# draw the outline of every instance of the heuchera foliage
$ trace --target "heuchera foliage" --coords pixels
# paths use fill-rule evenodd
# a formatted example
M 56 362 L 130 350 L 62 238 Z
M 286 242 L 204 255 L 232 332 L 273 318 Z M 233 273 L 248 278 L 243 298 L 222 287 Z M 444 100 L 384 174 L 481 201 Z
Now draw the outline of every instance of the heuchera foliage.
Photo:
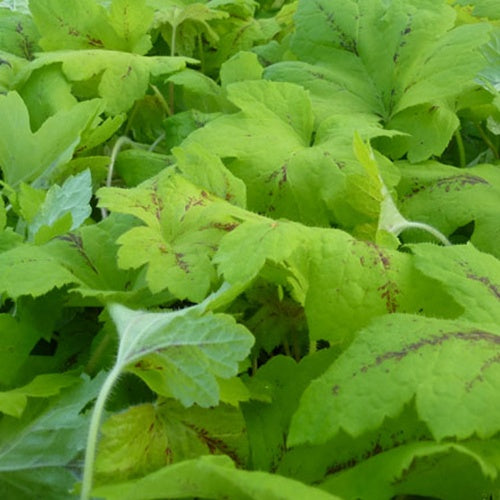
M 1 499 L 142 499 L 181 498 L 381 500 L 411 498 L 500 499 L 500 11 L 497 0 L 108 0 L 2 0 L 0 7 L 0 493 Z

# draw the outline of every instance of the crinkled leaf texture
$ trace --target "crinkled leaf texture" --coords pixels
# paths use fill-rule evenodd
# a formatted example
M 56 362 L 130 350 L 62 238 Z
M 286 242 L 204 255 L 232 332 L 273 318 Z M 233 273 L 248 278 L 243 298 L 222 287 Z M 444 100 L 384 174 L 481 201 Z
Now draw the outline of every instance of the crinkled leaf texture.
M 236 500 L 262 500 L 294 500 L 298 498 L 321 500 L 340 500 L 338 497 L 324 491 L 278 475 L 257 471 L 237 470 L 228 456 L 203 456 L 198 459 L 186 461 L 167 467 L 134 481 L 99 487 L 93 491 L 93 495 L 110 500 L 141 500 L 161 498 L 172 498 L 199 497 L 209 499 L 230 498 Z
M 355 437 L 381 425 L 386 417 L 396 417 L 406 404 L 414 400 L 419 418 L 427 425 L 435 439 L 454 438 L 463 439 L 476 435 L 482 438 L 492 437 L 499 431 L 500 393 L 500 332 L 496 329 L 462 321 L 451 321 L 414 315 L 395 314 L 374 320 L 370 326 L 360 331 L 352 343 L 327 371 L 306 389 L 297 412 L 292 421 L 289 438 L 289 444 L 322 443 L 343 430 Z
M 310 90 L 316 114 L 321 119 L 340 113 L 358 113 L 362 116 L 375 115 L 388 129 L 395 129 L 410 134 L 383 141 L 384 151 L 398 158 L 406 152 L 411 162 L 415 162 L 443 152 L 459 122 L 452 105 L 447 100 L 469 87 L 477 71 L 482 68 L 483 62 L 479 48 L 487 40 L 488 26 L 480 24 L 463 25 L 454 28 L 455 11 L 444 2 L 429 0 L 403 0 L 395 4 L 379 0 L 349 0 L 335 4 L 327 0 L 300 1 L 295 19 L 296 31 L 291 42 L 291 48 L 300 60 L 282 62 L 269 67 L 264 74 L 268 78 L 298 83 Z M 415 118 L 425 121 L 426 126 L 417 128 Z
M 178 311 L 159 313 L 140 311 L 134 311 L 118 304 L 110 305 L 110 313 L 116 325 L 120 338 L 120 342 L 116 366 L 124 368 L 138 375 L 157 393 L 178 398 L 186 407 L 195 403 L 203 407 L 216 405 L 219 400 L 217 377 L 228 378 L 237 374 L 238 363 L 247 356 L 254 341 L 253 336 L 246 328 L 238 324 L 231 316 L 223 314 L 203 313 L 209 301 L 196 306 Z

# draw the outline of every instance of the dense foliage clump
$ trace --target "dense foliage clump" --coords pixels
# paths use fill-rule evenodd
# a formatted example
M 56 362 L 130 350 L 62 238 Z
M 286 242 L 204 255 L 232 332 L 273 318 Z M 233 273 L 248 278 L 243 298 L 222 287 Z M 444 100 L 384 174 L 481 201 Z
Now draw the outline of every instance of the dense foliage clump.
M 0 5 L 0 497 L 8 499 L 127 499 L 180 498 L 382 500 L 417 495 L 448 500 L 500 497 L 500 15 L 497 0 L 296 0 L 4 0 Z

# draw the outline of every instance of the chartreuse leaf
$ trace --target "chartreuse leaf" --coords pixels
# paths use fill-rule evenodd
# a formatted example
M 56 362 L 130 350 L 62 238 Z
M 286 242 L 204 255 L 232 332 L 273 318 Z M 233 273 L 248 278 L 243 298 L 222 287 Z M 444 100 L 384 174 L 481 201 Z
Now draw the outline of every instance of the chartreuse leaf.
M 235 83 L 227 86 L 228 99 L 239 108 L 239 112 L 217 118 L 192 133 L 181 145 L 182 149 L 187 150 L 200 144 L 221 158 L 232 174 L 244 182 L 247 189 L 247 203 L 250 210 L 277 218 L 284 217 L 312 225 L 328 225 L 331 217 L 328 201 L 342 188 L 343 177 L 331 153 L 322 147 L 310 147 L 313 137 L 313 117 L 309 96 L 301 87 L 292 84 L 255 80 Z M 268 148 L 271 140 L 274 147 Z M 289 102 L 295 102 L 291 109 Z
M 415 244 L 410 247 L 415 256 L 414 261 L 417 268 L 424 274 L 441 283 L 444 289 L 464 308 L 463 318 L 470 321 L 498 325 L 500 321 L 500 261 L 492 256 L 479 251 L 471 244 L 454 246 L 447 248 L 440 248 L 430 244 Z
M 268 68 L 265 73 L 268 78 L 298 83 L 310 89 L 315 111 L 320 120 L 334 114 L 345 113 L 374 114 L 388 129 L 396 129 L 410 134 L 407 138 L 383 139 L 384 150 L 396 157 L 408 151 L 409 161 L 420 161 L 444 150 L 457 124 L 453 106 L 446 101 L 473 85 L 473 79 L 483 64 L 479 47 L 487 41 L 488 26 L 480 24 L 454 26 L 455 11 L 443 2 L 405 0 L 394 5 L 378 0 L 350 0 L 336 6 L 325 0 L 319 0 L 314 2 L 299 2 L 295 22 L 296 28 L 290 47 L 300 60 L 279 63 Z M 427 127 L 415 128 L 414 113 L 426 118 Z M 429 127 L 437 132 L 430 135 Z M 397 147 L 392 146 L 392 141 L 397 141 Z
M 54 373 L 56 374 L 45 374 L 39 375 L 26 385 L 9 391 L 0 392 L 0 412 L 15 417 L 20 417 L 24 411 L 29 397 L 42 398 L 46 398 L 58 394 L 61 390 L 74 384 L 80 380 L 77 375 Z
M 133 407 L 121 413 L 112 416 L 102 425 L 102 436 L 96 461 L 96 474 L 98 483 L 115 482 L 145 475 L 167 465 L 209 454 L 227 454 L 242 466 L 246 465 L 247 447 L 245 424 L 238 408 L 222 405 L 206 410 L 196 407 L 187 410 L 170 399 L 162 403 L 154 405 L 149 403 Z
M 44 186 L 50 183 L 50 177 L 57 168 L 70 160 L 80 140 L 80 136 L 83 131 L 100 111 L 101 103 L 98 99 L 77 104 L 67 111 L 61 111 L 46 120 L 34 134 L 31 130 L 28 111 L 21 97 L 15 92 L 11 92 L 4 96 L 0 96 L 0 113 L 3 118 L 0 124 L 0 166 L 4 175 L 4 180 L 13 188 L 17 188 L 20 182 L 33 183 L 38 186 Z
M 256 500 L 264 498 L 271 500 L 291 500 L 299 498 L 310 500 L 340 500 L 337 496 L 288 478 L 259 471 L 248 471 L 236 469 L 229 457 L 205 456 L 194 460 L 190 460 L 166 467 L 137 480 L 105 486 L 98 487 L 92 492 L 95 496 L 111 500 L 142 500 L 169 497 L 170 498 L 197 497 L 209 499 L 228 498 L 236 500 Z
M 474 6 L 472 13 L 474 16 L 483 17 L 487 17 L 493 20 L 500 20 L 500 13 L 498 7 L 498 5 L 495 0 L 456 0 L 454 3 L 461 5 Z
M 183 69 L 188 59 L 159 56 L 152 56 L 148 57 L 130 53 L 110 50 L 61 50 L 43 53 L 17 74 L 17 84 L 22 84 L 28 79 L 33 71 L 44 66 L 62 62 L 62 71 L 70 82 L 79 82 L 80 88 L 74 84 L 74 94 L 82 93 L 82 97 L 103 97 L 105 110 L 110 114 L 115 115 L 129 110 L 137 99 L 141 98 L 145 95 L 151 76 L 162 76 Z
M 40 44 L 45 51 L 68 49 L 77 49 L 102 48 L 121 51 L 127 51 L 144 54 L 152 47 L 150 37 L 147 33 L 153 20 L 153 10 L 146 4 L 146 0 L 112 0 L 109 12 L 95 0 L 74 0 L 69 7 L 61 0 L 30 1 L 30 9 L 36 25 L 42 36 Z
M 91 212 L 90 201 L 92 194 L 92 181 L 89 169 L 75 176 L 68 177 L 62 186 L 54 185 L 48 190 L 45 199 L 28 227 L 28 233 L 29 239 L 33 240 L 37 243 L 42 243 L 64 232 L 78 228 L 89 217 Z M 66 217 L 69 219 L 69 227 L 62 231 L 57 231 L 56 226 L 58 221 Z M 41 234 L 42 230 L 45 230 L 43 236 Z
M 118 254 L 118 264 L 122 269 L 137 268 L 147 264 L 146 278 L 151 291 L 155 293 L 167 289 L 180 299 L 186 298 L 198 302 L 202 300 L 216 282 L 216 272 L 209 258 L 213 254 L 222 235 L 238 226 L 240 219 L 234 216 L 246 217 L 250 215 L 211 194 L 204 189 L 199 189 L 185 179 L 167 170 L 137 188 L 125 190 L 116 188 L 102 189 L 98 192 L 101 206 L 105 206 L 112 211 L 131 214 L 142 220 L 147 225 L 134 228 L 122 235 L 117 242 L 121 247 Z M 212 179 L 210 183 L 215 184 L 214 189 L 228 193 L 228 187 L 223 178 L 230 179 L 219 166 L 220 173 L 204 176 Z
M 307 388 L 292 421 L 289 438 L 289 444 L 322 443 L 342 431 L 357 436 L 382 424 L 385 418 L 397 416 L 406 404 L 414 399 L 419 418 L 424 421 L 437 441 L 447 437 L 463 439 L 475 435 L 487 439 L 499 431 L 497 415 L 500 408 L 499 386 L 500 374 L 498 360 L 500 352 L 500 332 L 491 326 L 484 327 L 479 324 L 423 317 L 414 315 L 395 314 L 384 316 L 375 320 L 358 334 L 348 348 L 327 371 Z
M 422 221 L 437 227 L 448 237 L 456 232 L 460 237 L 460 228 L 469 225 L 473 226 L 470 239 L 478 249 L 500 258 L 500 228 L 498 224 L 498 205 L 500 201 L 500 174 L 497 167 L 492 165 L 477 165 L 471 168 L 457 168 L 432 161 L 416 165 L 411 165 L 405 162 L 399 164 L 402 176 L 401 181 L 397 188 L 401 211 L 406 217 Z M 419 241 L 417 232 L 405 233 L 404 241 Z
M 83 450 L 85 442 L 85 429 L 89 418 L 83 414 L 83 409 L 95 398 L 104 378 L 100 375 L 91 381 L 86 376 L 82 376 L 81 380 L 62 390 L 60 394 L 44 400 L 34 399 L 29 401 L 21 419 L 4 415 L 0 422 L 0 490 L 10 498 L 33 498 L 34 494 L 47 498 L 61 499 L 69 497 L 68 488 L 74 481 L 74 476 L 64 468 Z M 62 485 L 52 480 L 63 479 Z M 25 491 L 29 486 L 29 496 Z
M 118 331 L 119 345 L 116 362 L 103 385 L 95 406 L 88 436 L 82 492 L 82 499 L 87 499 L 90 495 L 96 445 L 100 421 L 106 400 L 116 380 L 124 370 L 137 374 L 158 394 L 175 397 L 186 407 L 195 403 L 204 407 L 216 405 L 220 400 L 216 377 L 229 378 L 238 374 L 238 363 L 247 356 L 254 341 L 253 336 L 229 315 L 206 312 L 233 299 L 232 291 L 226 287 L 195 306 L 170 312 L 156 313 L 132 310 L 118 304 L 111 305 L 109 311 Z

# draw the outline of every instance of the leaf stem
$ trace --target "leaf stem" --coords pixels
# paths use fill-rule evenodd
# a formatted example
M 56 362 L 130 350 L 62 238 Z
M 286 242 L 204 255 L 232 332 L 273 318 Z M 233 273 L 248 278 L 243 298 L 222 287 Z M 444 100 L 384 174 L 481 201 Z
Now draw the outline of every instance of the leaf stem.
M 120 365 L 117 363 L 110 372 L 101 388 L 92 413 L 87 440 L 81 495 L 81 500 L 89 500 L 91 492 L 93 479 L 93 473 L 97 444 L 100 423 L 105 406 L 106 401 L 110 394 L 111 390 L 121 373 Z
M 403 231 L 407 229 L 420 229 L 425 231 L 433 235 L 437 239 L 445 246 L 451 246 L 452 244 L 446 237 L 445 235 L 431 225 L 425 223 L 410 221 L 405 221 L 405 222 L 393 227 L 391 232 L 397 236 Z
M 131 139 L 126 136 L 122 136 L 116 141 L 112 151 L 110 161 L 108 168 L 108 172 L 106 182 L 106 187 L 111 187 L 116 159 L 119 152 L 123 145 L 130 144 L 134 145 L 134 143 Z M 103 207 L 101 210 L 101 214 L 103 219 L 107 217 L 108 213 L 107 209 Z
M 459 165 L 462 169 L 466 167 L 466 158 L 465 149 L 462 137 L 459 129 L 458 127 L 454 134 L 457 146 L 459 158 Z
M 481 137 L 486 144 L 493 153 L 495 158 L 498 159 L 500 158 L 500 155 L 498 150 L 485 132 L 479 123 L 476 123 L 476 126 L 481 136 Z

